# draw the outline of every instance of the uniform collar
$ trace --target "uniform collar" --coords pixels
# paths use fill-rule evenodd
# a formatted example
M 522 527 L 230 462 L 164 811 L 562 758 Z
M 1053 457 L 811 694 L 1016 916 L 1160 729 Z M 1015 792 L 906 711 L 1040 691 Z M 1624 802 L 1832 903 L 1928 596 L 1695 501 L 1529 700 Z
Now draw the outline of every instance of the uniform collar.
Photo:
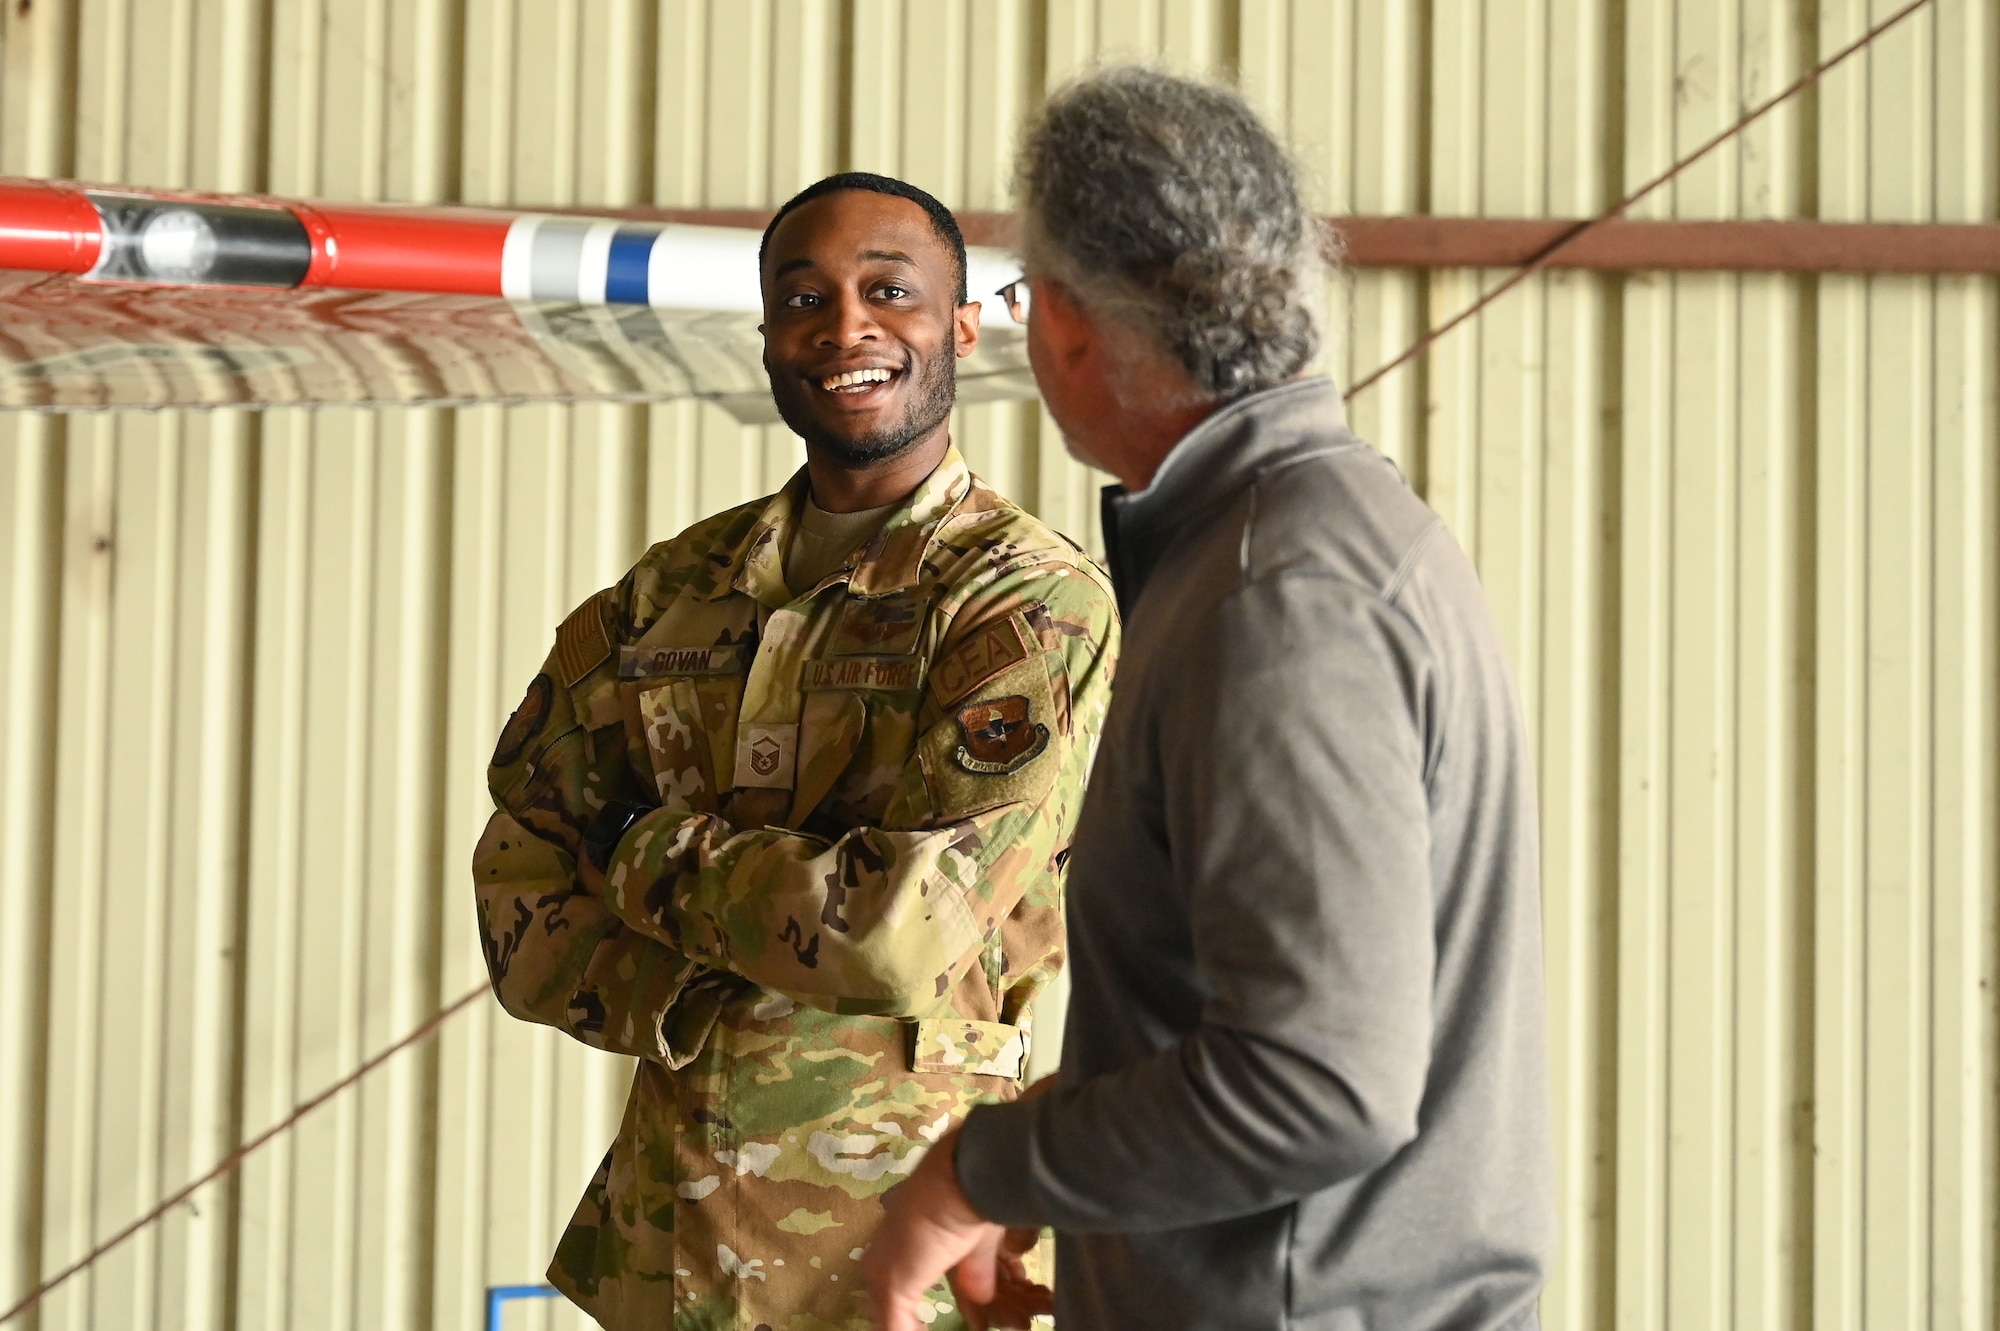
M 971 489 L 971 473 L 955 445 L 950 445 L 938 465 L 889 516 L 852 568 L 829 576 L 827 582 L 847 580 L 852 595 L 874 598 L 915 586 L 937 532 Z M 731 569 L 729 579 L 717 581 L 708 600 L 738 591 L 775 610 L 794 599 L 783 577 L 784 552 L 799 521 L 809 489 L 808 475 L 803 466 L 764 506 L 742 539 L 711 552 L 710 559 Z

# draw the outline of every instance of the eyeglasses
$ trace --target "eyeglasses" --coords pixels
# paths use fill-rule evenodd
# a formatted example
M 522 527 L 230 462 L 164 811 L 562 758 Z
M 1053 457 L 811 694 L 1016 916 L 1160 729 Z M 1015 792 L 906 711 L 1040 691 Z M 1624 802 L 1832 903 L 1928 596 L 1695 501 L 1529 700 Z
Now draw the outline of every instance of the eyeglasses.
M 1014 323 L 1025 325 L 1028 321 L 1031 303 L 1028 281 L 1025 277 L 1016 280 L 999 289 L 996 294 L 1005 302 L 1010 316 Z

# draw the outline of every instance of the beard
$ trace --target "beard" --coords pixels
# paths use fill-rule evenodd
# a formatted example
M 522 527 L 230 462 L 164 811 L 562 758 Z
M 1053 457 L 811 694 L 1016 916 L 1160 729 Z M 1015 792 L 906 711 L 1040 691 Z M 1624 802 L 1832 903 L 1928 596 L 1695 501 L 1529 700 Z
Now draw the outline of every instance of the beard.
M 907 407 L 900 421 L 886 424 L 856 436 L 833 434 L 816 419 L 811 410 L 811 395 L 819 390 L 798 380 L 769 376 L 773 399 L 783 422 L 812 448 L 819 450 L 843 467 L 857 469 L 894 458 L 948 419 L 956 399 L 956 348 L 948 343 L 936 355 L 915 363 L 904 372 L 912 378 Z

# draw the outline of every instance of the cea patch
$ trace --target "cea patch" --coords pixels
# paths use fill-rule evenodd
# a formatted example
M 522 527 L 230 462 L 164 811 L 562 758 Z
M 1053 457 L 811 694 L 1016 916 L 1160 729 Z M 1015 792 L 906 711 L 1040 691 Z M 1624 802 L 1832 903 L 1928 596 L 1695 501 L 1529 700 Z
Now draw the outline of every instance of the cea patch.
M 978 627 L 948 654 L 934 664 L 930 673 L 930 684 L 939 707 L 948 708 L 1003 673 L 1029 659 L 1032 653 L 1029 639 L 1013 615 Z
M 1003 671 L 948 709 L 921 737 L 918 748 L 933 816 L 946 821 L 1013 803 L 1037 804 L 1052 789 L 1068 755 L 1067 733 L 1060 729 L 1053 701 L 1049 661 L 1044 655 L 1034 655 Z
M 1050 736 L 1047 726 L 1032 720 L 1027 696 L 1009 695 L 971 703 L 957 709 L 956 716 L 962 739 L 953 757 L 964 770 L 983 775 L 1004 775 L 1016 771 L 1038 756 L 1046 747 Z

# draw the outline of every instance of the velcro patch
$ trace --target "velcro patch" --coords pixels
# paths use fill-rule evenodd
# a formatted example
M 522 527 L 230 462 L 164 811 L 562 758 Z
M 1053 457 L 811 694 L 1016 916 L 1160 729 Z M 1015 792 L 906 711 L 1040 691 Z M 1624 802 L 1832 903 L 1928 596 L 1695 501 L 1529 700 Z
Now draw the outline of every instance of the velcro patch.
M 1054 786 L 1068 753 L 1067 737 L 1055 728 L 1049 667 L 1046 658 L 1037 655 L 1009 668 L 953 707 L 920 738 L 918 747 L 933 817 L 944 823 L 1010 803 L 1040 803 Z
M 980 627 L 931 669 L 930 684 L 939 705 L 947 708 L 1002 672 L 1027 659 L 1030 654 L 1029 642 L 1012 616 Z
M 796 724 L 764 725 L 744 723 L 738 726 L 735 765 L 735 783 L 738 788 L 789 790 L 793 788 L 798 728 Z
M 570 688 L 610 655 L 611 642 L 603 621 L 603 592 L 589 598 L 575 609 L 558 628 L 553 655 L 555 664 L 565 686 Z
M 655 647 L 627 646 L 620 650 L 619 676 L 625 679 L 636 679 L 670 675 L 718 675 L 742 673 L 746 644 L 738 643 L 703 647 Z
M 1050 738 L 1047 726 L 1033 720 L 1029 700 L 1023 695 L 1008 695 L 974 702 L 957 709 L 956 718 L 963 740 L 954 753 L 956 762 L 967 771 L 983 775 L 1006 775 L 1018 770 L 1043 752 Z
M 492 758 L 491 766 L 496 769 L 508 767 L 521 757 L 530 742 L 548 720 L 552 709 L 554 688 L 546 673 L 538 674 L 530 684 L 522 701 L 504 727 Z
M 921 661 L 917 656 L 839 656 L 807 661 L 803 666 L 801 688 L 806 691 L 833 689 L 881 690 L 914 690 L 920 685 Z
M 898 593 L 879 598 L 868 598 L 850 595 L 845 603 L 832 645 L 834 653 L 884 654 L 908 652 L 914 648 L 922 625 L 922 603 L 912 595 Z

